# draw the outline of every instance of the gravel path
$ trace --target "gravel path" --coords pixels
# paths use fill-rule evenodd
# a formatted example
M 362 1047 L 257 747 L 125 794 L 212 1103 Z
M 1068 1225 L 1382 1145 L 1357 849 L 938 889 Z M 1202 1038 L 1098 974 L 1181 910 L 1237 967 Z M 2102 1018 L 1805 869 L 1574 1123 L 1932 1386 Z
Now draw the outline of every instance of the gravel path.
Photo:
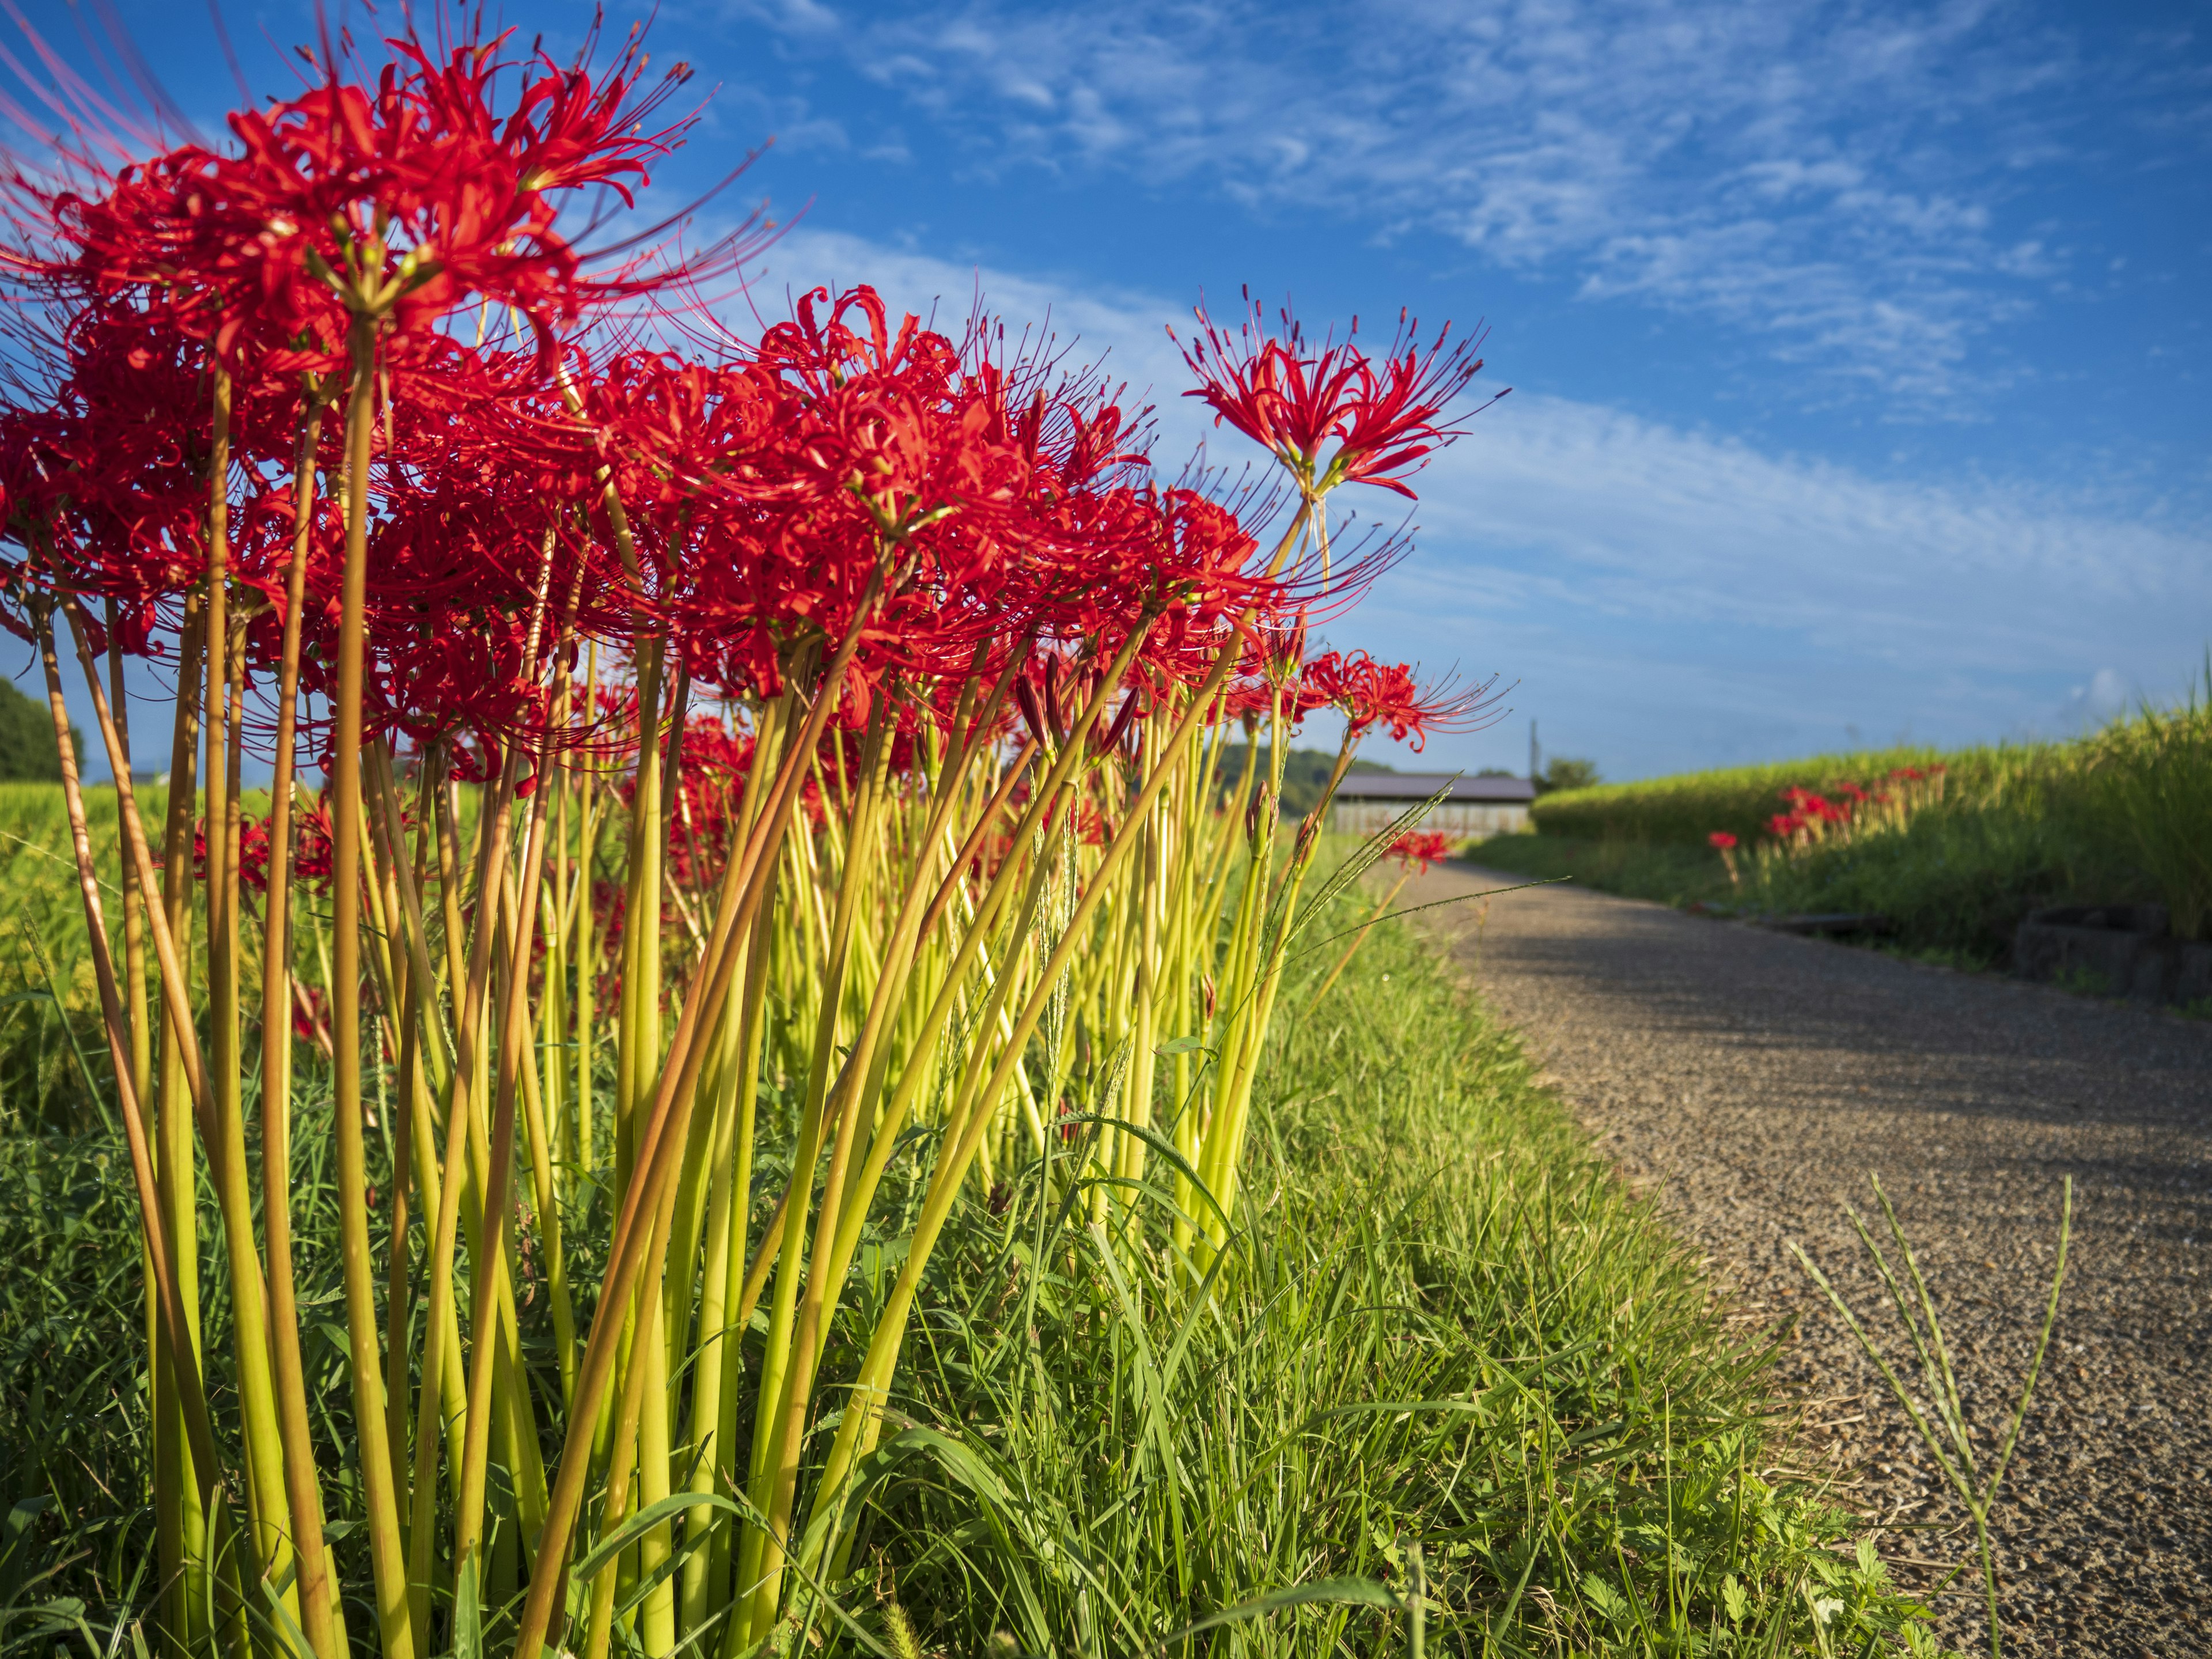
M 1956 1522 L 1878 1379 L 1784 1248 L 1799 1239 L 1865 1316 L 1875 1288 L 1840 1206 L 1869 1207 L 1868 1173 L 1881 1178 L 1928 1271 L 1984 1422 L 2003 1420 L 2043 1312 L 2063 1176 L 2075 1181 L 2075 1226 L 2059 1328 L 1996 1524 L 2009 1653 L 2204 1656 L 2212 1645 L 2212 1024 L 1903 962 L 1875 952 L 1692 917 L 1665 908 L 1559 886 L 1516 892 L 1430 913 L 1494 1008 L 1523 1030 L 1549 1074 L 1632 1182 L 1654 1186 L 1735 1291 L 1741 1310 L 1770 1325 L 1802 1315 L 1784 1363 L 1820 1435 L 1851 1473 L 1846 1498 L 1884 1525 L 1883 1552 L 1913 1583 L 1912 1562 L 1954 1562 L 1972 1548 L 1968 1535 L 1913 1526 Z M 1409 887 L 1407 904 L 1511 884 L 1517 878 L 1449 865 Z M 1975 1608 L 1956 1595 L 1946 1599 L 1946 1639 L 1970 1650 L 1984 1644 Z

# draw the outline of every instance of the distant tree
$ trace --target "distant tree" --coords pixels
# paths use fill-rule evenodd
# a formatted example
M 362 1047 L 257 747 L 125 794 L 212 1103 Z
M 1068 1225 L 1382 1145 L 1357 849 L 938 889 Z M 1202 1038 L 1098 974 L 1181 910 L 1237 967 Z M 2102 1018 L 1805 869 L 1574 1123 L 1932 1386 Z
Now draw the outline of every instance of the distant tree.
M 0 679 L 0 781 L 60 781 L 60 759 L 49 708 L 43 702 L 33 700 L 5 679 Z
M 1293 748 L 1285 757 L 1282 810 L 1287 816 L 1302 816 L 1316 804 L 1337 758 L 1334 751 Z M 1244 744 L 1232 744 L 1223 752 L 1217 775 L 1218 793 L 1224 798 L 1242 777 L 1249 750 Z M 1390 773 L 1394 769 L 1382 763 L 1355 758 L 1349 770 L 1364 774 Z
M 1538 794 L 1564 790 L 1589 787 L 1601 781 L 1596 763 L 1587 759 L 1556 756 L 1551 760 L 1542 774 L 1534 780 Z
M 1516 777 L 1520 775 L 1509 769 L 1499 767 L 1483 767 L 1474 775 L 1479 777 Z

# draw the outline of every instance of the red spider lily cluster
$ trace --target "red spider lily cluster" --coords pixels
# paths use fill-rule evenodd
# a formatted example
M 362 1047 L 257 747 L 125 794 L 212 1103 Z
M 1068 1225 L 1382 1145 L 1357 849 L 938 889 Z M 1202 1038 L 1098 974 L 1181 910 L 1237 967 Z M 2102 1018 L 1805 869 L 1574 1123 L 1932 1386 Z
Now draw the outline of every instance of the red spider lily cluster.
M 817 288 L 740 338 L 721 325 L 717 286 L 761 248 L 754 225 L 699 254 L 647 237 L 594 251 L 595 216 L 633 205 L 690 124 L 634 38 L 608 63 L 562 62 L 467 20 L 427 42 L 410 25 L 372 72 L 349 40 L 309 55 L 306 90 L 232 116 L 221 144 L 62 136 L 0 176 L 12 373 L 0 400 L 0 623 L 39 645 L 55 722 L 121 1119 L 137 1127 L 144 1088 L 163 1142 L 131 1142 L 164 1405 L 214 1503 L 219 1454 L 169 1249 L 189 1244 L 192 1124 L 216 1182 L 234 1293 L 243 1583 L 264 1577 L 321 1659 L 343 1659 L 298 1350 L 284 1155 L 263 1162 L 262 1221 L 236 1163 L 245 1111 L 240 917 L 258 917 L 262 1146 L 290 1134 L 289 1033 L 329 1061 L 362 1529 L 386 1659 L 430 1641 L 429 1556 L 448 1485 L 454 1584 L 497 1558 L 484 1528 L 526 1498 L 541 1525 L 514 1651 L 560 1639 L 601 1425 L 669 1480 L 672 1451 L 639 1427 L 640 1401 L 709 1399 L 704 1363 L 647 1384 L 659 1339 L 631 1345 L 606 1311 L 690 1296 L 696 1260 L 744 1262 L 764 1048 L 803 1101 L 767 1343 L 780 1364 L 754 1377 L 753 1503 L 732 1559 L 695 1555 L 731 1615 L 729 1644 L 762 1646 L 780 1620 L 785 1540 L 823 1540 L 798 1504 L 810 1398 L 876 1188 L 902 1123 L 942 1112 L 917 1239 L 856 1367 L 854 1400 L 885 1397 L 928 1251 L 1018 1093 L 1041 1150 L 1096 1071 L 1077 1052 L 1127 1052 L 1133 1109 L 1149 1111 L 1154 1059 L 1231 1030 L 1202 1104 L 1177 1119 L 1178 1177 L 1226 1228 L 1254 1081 L 1320 812 L 1274 857 L 1286 737 L 1306 714 L 1331 710 L 1345 726 L 1327 800 L 1372 732 L 1419 747 L 1488 708 L 1487 685 L 1425 687 L 1411 665 L 1308 647 L 1395 556 L 1395 542 L 1334 556 L 1325 497 L 1344 483 L 1413 494 L 1408 478 L 1458 432 L 1472 343 L 1399 338 L 1371 359 L 1347 337 L 1314 349 L 1288 317 L 1224 331 L 1201 315 L 1187 357 L 1219 420 L 1259 441 L 1290 471 L 1281 497 L 1171 482 L 1151 464 L 1146 411 L 977 315 L 948 333 L 897 313 L 871 287 Z M 557 1260 L 560 1182 L 593 1178 L 596 1025 L 611 1025 L 617 1151 L 588 1333 L 558 1288 L 552 1339 L 562 1348 L 558 1459 L 532 1425 L 535 1394 L 508 1360 L 519 1316 L 497 1265 L 524 1243 Z M 125 908 L 154 942 L 154 990 L 118 994 L 60 678 L 61 641 L 75 646 L 116 775 Z M 159 658 L 174 672 L 170 812 L 163 873 L 128 782 L 130 746 L 102 689 L 99 655 Z M 396 1069 L 390 1297 L 408 1296 L 410 1224 L 426 1257 L 424 1321 L 374 1319 L 363 1057 Z M 424 1332 L 410 1436 L 404 1398 L 384 1401 L 391 1333 Z M 872 1446 L 878 1419 L 846 1413 L 809 1505 Z M 1247 812 L 1211 817 L 1218 761 L 1241 725 Z M 241 811 L 245 757 L 271 757 L 270 817 Z M 163 1062 L 145 1084 L 130 1056 L 155 996 Z M 1056 987 L 1087 947 L 1079 1045 Z M 448 1413 L 436 1368 L 466 1353 L 465 1413 Z M 156 1507 L 182 1515 L 181 1462 L 157 1461 Z M 1448 854 L 1441 835 L 1402 836 L 1407 875 Z M 215 1580 L 167 1594 L 179 1621 L 216 1604 Z M 294 926 L 313 924 L 319 987 L 295 974 Z M 1142 1137 L 1101 1138 L 1133 1188 Z M 630 1475 L 595 1500 L 601 1531 L 621 1523 Z M 453 1300 L 466 1187 L 470 1307 Z M 167 1583 L 183 1586 L 181 1530 L 163 1532 Z M 588 1595 L 604 1652 L 613 1569 Z M 1194 905 L 1235 903 L 1231 945 Z M 295 787 L 298 757 L 319 763 L 320 797 Z M 64 85 L 53 107 L 98 106 L 89 88 Z
M 1089 739 L 1102 755 L 1170 688 L 1194 684 L 1236 631 L 1254 641 L 1256 672 L 1229 687 L 1223 717 L 1327 708 L 1413 744 L 1463 723 L 1479 698 L 1420 688 L 1411 667 L 1331 651 L 1300 659 L 1322 574 L 1271 559 L 1233 505 L 1153 477 L 1142 421 L 1091 379 L 1004 356 L 982 318 L 957 338 L 891 315 L 872 289 L 812 290 L 749 346 L 695 319 L 680 335 L 720 343 L 708 357 L 649 345 L 653 322 L 750 245 L 682 264 L 652 250 L 595 260 L 564 229 L 563 203 L 601 189 L 629 204 L 689 125 L 668 112 L 685 70 L 649 81 L 635 40 L 605 67 L 520 52 L 508 34 L 430 46 L 404 35 L 371 84 L 325 54 L 307 91 L 232 117 L 230 146 L 179 145 L 111 170 L 83 153 L 65 184 L 20 172 L 8 183 L 18 233 L 4 257 L 35 388 L 0 413 L 0 617 L 26 636 L 40 606 L 76 605 L 94 647 L 173 655 L 195 596 L 218 567 L 240 589 L 245 691 L 268 697 L 293 623 L 301 690 L 336 696 L 348 525 L 339 501 L 348 352 L 366 332 L 376 368 L 364 521 L 364 734 L 422 749 L 448 743 L 456 776 L 488 776 L 506 754 L 603 744 L 619 759 L 626 722 L 580 720 L 561 672 L 592 639 L 631 659 L 647 638 L 692 692 L 744 703 L 809 688 L 849 634 L 838 725 L 854 731 L 887 699 L 903 724 L 950 722 L 953 686 L 1008 672 L 1026 733 L 1048 744 L 1122 641 L 1145 634 L 1116 715 Z M 1310 349 L 1287 313 L 1269 331 L 1256 311 L 1235 331 L 1206 319 L 1187 355 L 1218 415 L 1292 462 L 1310 498 L 1344 481 L 1395 489 L 1455 431 L 1454 406 L 1481 364 L 1469 343 L 1417 345 L 1408 325 L 1379 362 L 1347 339 Z M 1326 575 L 1328 605 L 1355 597 L 1389 553 Z M 224 514 L 210 518 L 210 470 L 221 463 Z M 1266 662 L 1267 639 L 1294 641 L 1287 662 Z
M 1946 768 L 1936 763 L 1926 768 L 1901 767 L 1866 785 L 1848 779 L 1827 784 L 1824 793 L 1798 786 L 1787 786 L 1778 793 L 1785 810 L 1771 815 L 1765 823 L 1771 848 L 1794 857 L 1873 832 L 1901 832 L 1914 814 L 1942 799 Z M 1715 830 L 1707 838 L 1728 866 L 1732 881 L 1737 878 L 1734 854 L 1740 842 L 1732 832 Z

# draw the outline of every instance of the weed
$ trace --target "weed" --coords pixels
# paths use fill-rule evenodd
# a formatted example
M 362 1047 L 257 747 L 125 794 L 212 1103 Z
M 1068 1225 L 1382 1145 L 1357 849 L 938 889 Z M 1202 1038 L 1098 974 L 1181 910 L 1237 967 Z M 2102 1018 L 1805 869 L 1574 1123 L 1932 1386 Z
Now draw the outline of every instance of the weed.
M 1988 1462 L 1978 1461 L 1974 1445 L 1978 1427 L 1970 1422 L 1948 1345 L 1918 1260 L 1880 1182 L 1870 1177 L 1875 1198 L 1899 1261 L 1893 1264 L 1856 1209 L 1845 1212 L 1876 1268 L 1918 1373 L 1919 1392 L 1907 1383 L 1828 1279 L 1794 1241 L 1790 1249 L 1837 1311 L 1883 1380 L 1972 1519 L 1985 1593 L 1989 1644 L 1992 1659 L 2002 1654 L 2002 1630 L 1997 1602 L 1997 1566 L 1988 1524 L 2014 1453 L 2055 1326 L 2070 1237 L 2072 1186 L 2070 1176 L 2063 1184 L 2056 1263 L 2041 1330 L 2002 1438 L 1982 1433 L 1996 1449 Z
M 2051 982 L 2058 988 L 2077 995 L 2102 998 L 2114 994 L 2107 975 L 2079 964 L 2067 964 L 2060 969 Z

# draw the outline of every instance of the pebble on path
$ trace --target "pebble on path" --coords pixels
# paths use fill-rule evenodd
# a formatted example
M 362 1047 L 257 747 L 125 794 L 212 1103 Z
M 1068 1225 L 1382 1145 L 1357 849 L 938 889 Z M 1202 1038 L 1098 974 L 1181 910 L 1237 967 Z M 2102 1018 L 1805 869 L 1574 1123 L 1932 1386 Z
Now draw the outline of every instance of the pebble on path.
M 2027 1656 L 2202 1656 L 2212 1646 L 2212 1023 L 1922 965 L 1862 949 L 1694 917 L 1660 906 L 1553 885 L 1429 912 L 1491 1006 L 1523 1032 L 1534 1054 L 1629 1180 L 1657 1191 L 1746 1313 L 1771 1326 L 1798 1319 L 1783 1375 L 1808 1403 L 1807 1419 L 1848 1473 L 1844 1498 L 1882 1529 L 1877 1540 L 1903 1583 L 1923 1587 L 1972 1547 L 1877 1375 L 1784 1248 L 1799 1240 L 1865 1317 L 1877 1286 L 1842 1206 L 1871 1210 L 1869 1173 L 1880 1176 L 1926 1269 L 1971 1389 L 1967 1410 L 2001 1430 L 2045 1305 L 2063 1176 L 2075 1181 L 2075 1230 L 2059 1325 L 1996 1522 L 2008 1651 Z M 1407 890 L 1407 906 L 1514 884 L 1521 878 L 1445 865 Z M 1944 1598 L 1946 1643 L 1984 1648 L 1977 1587 Z

